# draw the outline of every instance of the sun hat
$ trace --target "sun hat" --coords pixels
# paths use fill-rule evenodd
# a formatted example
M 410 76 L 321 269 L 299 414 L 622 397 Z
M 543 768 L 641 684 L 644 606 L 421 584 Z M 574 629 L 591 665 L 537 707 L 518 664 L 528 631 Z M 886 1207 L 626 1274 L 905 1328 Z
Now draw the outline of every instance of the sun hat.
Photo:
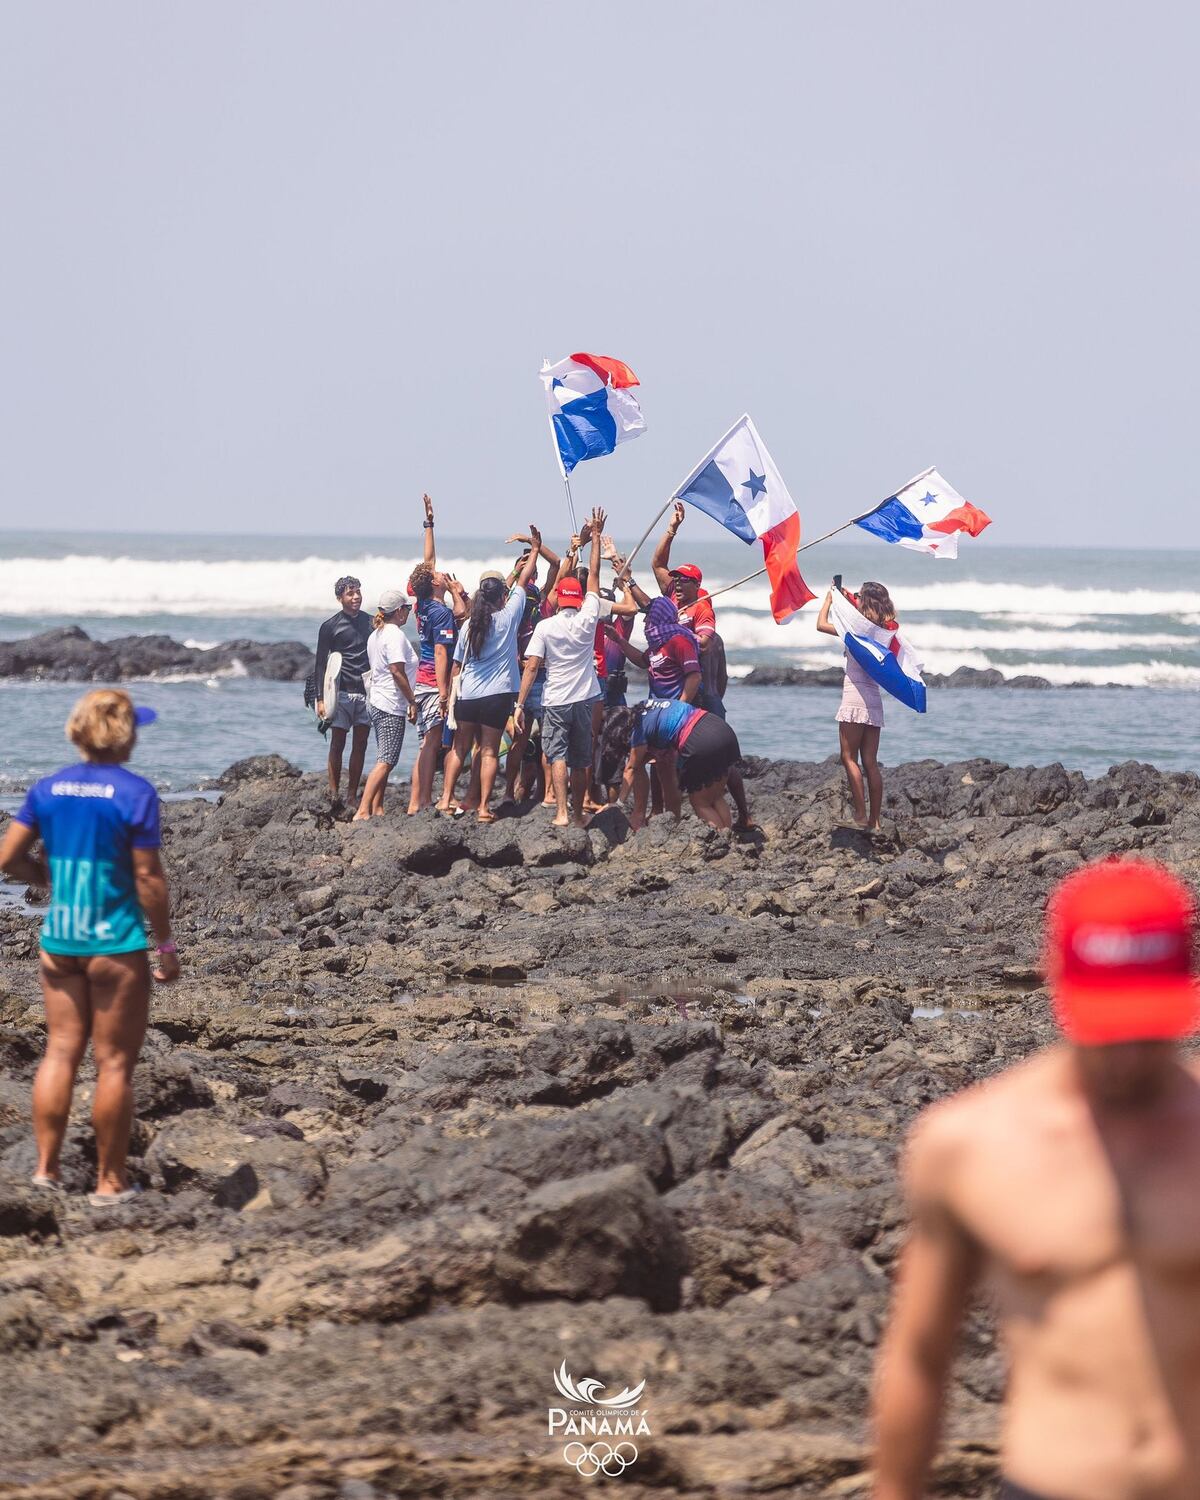
M 584 593 L 583 588 L 579 581 L 573 577 L 568 576 L 558 584 L 557 597 L 559 604 L 567 604 L 578 605 L 582 603 Z
M 703 575 L 701 569 L 695 564 L 687 563 L 670 569 L 670 576 L 687 578 L 694 581 L 699 585 L 702 581 Z
M 1053 894 L 1048 908 L 1045 959 L 1056 1020 L 1067 1039 L 1086 1046 L 1184 1038 L 1200 1025 L 1200 985 L 1192 975 L 1194 904 L 1188 887 L 1163 866 L 1140 859 L 1111 859 L 1088 865 L 1068 876 Z

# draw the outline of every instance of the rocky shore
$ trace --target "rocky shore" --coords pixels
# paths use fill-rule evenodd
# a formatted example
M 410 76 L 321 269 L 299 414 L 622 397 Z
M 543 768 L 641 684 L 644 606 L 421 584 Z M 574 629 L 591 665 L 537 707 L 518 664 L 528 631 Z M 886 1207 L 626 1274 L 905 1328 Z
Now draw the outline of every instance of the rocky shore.
M 299 642 L 261 642 L 235 639 L 210 648 L 185 646 L 164 635 L 129 636 L 101 642 L 74 626 L 59 628 L 22 640 L 0 642 L 0 679 L 51 681 L 110 682 L 179 675 L 208 676 L 230 672 L 279 681 L 303 681 L 316 662 L 311 648 Z M 1048 689 L 1057 685 L 1042 677 L 1025 674 L 1006 676 L 998 670 L 962 667 L 949 674 L 925 673 L 926 685 L 937 688 L 1005 688 Z M 738 683 L 751 686 L 842 687 L 842 668 L 810 669 L 787 666 L 756 666 Z M 630 677 L 644 681 L 644 675 L 631 667 Z M 1071 683 L 1074 688 L 1093 686 L 1087 683 Z
M 1052 883 L 1084 858 L 1140 849 L 1200 878 L 1200 778 L 1129 763 L 1092 782 L 1059 767 L 1021 771 L 983 760 L 891 768 L 884 838 L 839 828 L 843 782 L 838 765 L 751 761 L 747 785 L 763 836 L 742 840 L 659 818 L 634 838 L 617 809 L 585 831 L 553 832 L 539 809 L 486 828 L 427 815 L 356 825 L 333 818 L 318 781 L 269 756 L 227 771 L 219 800 L 170 803 L 163 812 L 185 978 L 157 995 L 138 1090 L 134 1172 L 147 1190 L 135 1208 L 103 1217 L 87 1208 L 89 1083 L 78 1093 L 63 1198 L 30 1189 L 29 1085 L 42 1042 L 34 916 L 0 910 L 0 1493 L 30 1500 L 578 1496 L 587 1486 L 546 1430 L 559 1367 L 616 1391 L 644 1380 L 647 1426 L 622 1495 L 865 1497 L 867 1389 L 903 1225 L 895 1168 L 905 1128 L 925 1104 L 1019 1059 L 1052 1035 L 1038 969 L 1040 910 Z M 1001 1368 L 986 1307 L 979 1307 L 964 1338 L 935 1495 L 993 1495 Z
M 0 678 L 60 682 L 112 682 L 183 675 L 205 677 L 226 672 L 279 681 L 303 681 L 314 664 L 313 650 L 299 642 L 259 642 L 243 639 L 228 641 L 210 648 L 186 646 L 162 634 L 137 635 L 96 642 L 77 626 L 56 628 L 29 638 L 0 642 Z

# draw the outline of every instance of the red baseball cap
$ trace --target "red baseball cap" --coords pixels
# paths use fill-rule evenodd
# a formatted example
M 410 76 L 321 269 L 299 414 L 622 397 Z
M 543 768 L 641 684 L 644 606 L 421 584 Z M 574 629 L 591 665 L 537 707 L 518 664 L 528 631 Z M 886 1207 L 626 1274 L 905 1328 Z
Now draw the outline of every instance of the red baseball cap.
M 699 585 L 702 581 L 703 576 L 701 570 L 697 565 L 689 563 L 675 567 L 670 570 L 671 576 L 685 577 L 694 581 Z
M 1045 959 L 1056 1020 L 1068 1040 L 1088 1047 L 1137 1041 L 1180 1039 L 1200 1025 L 1200 986 L 1192 975 L 1194 904 L 1187 886 L 1161 865 L 1139 859 L 1114 859 L 1088 865 L 1066 878 L 1052 896 L 1048 910 Z
M 559 604 L 568 604 L 581 605 L 584 597 L 583 587 L 575 577 L 568 577 L 558 584 L 557 593 L 557 600 Z

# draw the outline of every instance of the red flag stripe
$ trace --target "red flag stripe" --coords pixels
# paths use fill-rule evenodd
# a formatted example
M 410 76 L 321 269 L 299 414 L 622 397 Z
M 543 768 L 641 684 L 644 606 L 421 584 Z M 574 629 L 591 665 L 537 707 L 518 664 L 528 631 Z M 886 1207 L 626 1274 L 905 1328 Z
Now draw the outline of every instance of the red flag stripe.
M 767 570 L 771 586 L 771 606 L 773 616 L 777 623 L 782 623 L 816 596 L 808 588 L 797 567 L 796 556 L 800 541 L 800 517 L 794 512 L 761 536 Z
M 611 384 L 614 388 L 621 389 L 637 386 L 639 382 L 629 366 L 621 361 L 609 357 L 577 352 L 569 356 L 572 360 L 589 368 L 606 384 Z
M 947 534 L 963 531 L 976 538 L 991 522 L 990 516 L 969 502 L 965 502 L 951 511 L 943 519 L 929 523 L 929 530 Z

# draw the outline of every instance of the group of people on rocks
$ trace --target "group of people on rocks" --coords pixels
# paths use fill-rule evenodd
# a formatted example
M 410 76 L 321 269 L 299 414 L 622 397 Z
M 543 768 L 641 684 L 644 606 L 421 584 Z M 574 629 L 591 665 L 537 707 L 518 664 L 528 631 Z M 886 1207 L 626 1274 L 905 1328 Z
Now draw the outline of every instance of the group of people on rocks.
M 554 809 L 553 826 L 583 826 L 590 815 L 632 797 L 631 826 L 639 829 L 654 810 L 680 814 L 684 794 L 697 816 L 715 829 L 753 828 L 739 765 L 741 750 L 722 703 L 728 680 L 724 648 L 699 566 L 671 561 L 672 545 L 685 516 L 679 502 L 651 558 L 656 592 L 643 590 L 605 532 L 606 513 L 598 508 L 559 555 L 535 527 L 507 539 L 523 548 L 509 572 L 485 571 L 471 596 L 452 574 L 438 570 L 432 501 L 424 496 L 424 555 L 404 587 L 384 590 L 372 618 L 364 610 L 361 582 L 348 574 L 334 584 L 340 609 L 319 627 L 315 680 L 321 696 L 331 652 L 342 655 L 335 705 L 318 696 L 315 710 L 329 734 L 328 779 L 331 798 L 338 801 L 347 739 L 350 747 L 346 787 L 358 821 L 381 815 L 387 779 L 399 760 L 408 723 L 420 736 L 407 810 L 411 815 L 431 806 L 455 818 L 473 811 L 481 824 L 496 821 L 493 798 L 505 759 L 499 811 L 536 798 Z M 647 672 L 647 698 L 630 704 L 627 660 Z M 368 737 L 374 729 L 378 760 L 363 782 Z M 643 614 L 646 650 L 631 645 L 632 624 Z M 404 632 L 415 615 L 416 649 Z M 436 804 L 433 789 L 440 764 L 443 780 Z

